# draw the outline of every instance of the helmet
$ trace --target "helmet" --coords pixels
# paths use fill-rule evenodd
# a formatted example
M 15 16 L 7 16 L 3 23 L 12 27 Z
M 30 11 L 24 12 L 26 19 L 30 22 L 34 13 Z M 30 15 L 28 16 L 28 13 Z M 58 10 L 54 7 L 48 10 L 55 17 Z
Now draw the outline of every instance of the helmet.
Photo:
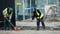
M 13 12 L 13 8 L 9 8 L 9 12 Z
M 35 8 L 38 9 L 40 8 Z

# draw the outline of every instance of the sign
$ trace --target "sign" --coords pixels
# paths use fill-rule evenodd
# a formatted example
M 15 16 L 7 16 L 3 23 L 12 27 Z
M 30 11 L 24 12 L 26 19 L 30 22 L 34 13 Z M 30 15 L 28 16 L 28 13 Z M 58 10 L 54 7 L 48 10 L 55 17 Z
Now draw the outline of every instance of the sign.
M 19 6 L 23 4 L 21 2 L 17 2 L 17 3 L 15 4 Z

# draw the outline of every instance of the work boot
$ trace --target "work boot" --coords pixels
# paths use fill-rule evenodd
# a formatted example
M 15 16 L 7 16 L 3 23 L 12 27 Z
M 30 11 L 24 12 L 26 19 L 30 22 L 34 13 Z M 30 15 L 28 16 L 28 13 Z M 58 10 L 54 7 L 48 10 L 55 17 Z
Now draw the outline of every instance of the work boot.
M 36 29 L 39 30 L 39 28 Z

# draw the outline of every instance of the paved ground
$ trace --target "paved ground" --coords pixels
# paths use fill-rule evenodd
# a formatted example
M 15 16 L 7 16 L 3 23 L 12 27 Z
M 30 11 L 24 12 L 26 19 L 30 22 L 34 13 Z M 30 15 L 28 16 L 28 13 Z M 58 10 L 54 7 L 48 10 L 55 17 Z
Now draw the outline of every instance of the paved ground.
M 17 21 L 16 24 L 18 26 L 19 26 L 24 30 L 36 30 L 36 21 L 30 22 L 21 22 Z M 46 30 L 51 30 L 52 29 L 56 30 L 60 30 L 60 22 L 45 22 Z M 40 22 L 40 31 L 42 28 L 42 26 Z
M 45 22 L 46 29 L 44 30 L 42 29 L 42 25 L 40 25 L 41 28 L 38 32 L 36 29 L 36 22 L 35 21 L 33 22 L 23 22 L 17 21 L 16 24 L 18 26 L 23 29 L 18 31 L 11 30 L 9 31 L 10 30 L 4 31 L 5 30 L 0 30 L 0 34 L 60 34 L 60 22 Z
M 23 22 L 17 21 L 16 24 L 16 26 L 36 26 L 36 21 L 32 22 Z M 45 22 L 45 26 L 50 27 L 60 27 L 60 22 Z M 40 26 L 43 26 L 41 24 L 40 22 Z
M 32 30 L 22 30 L 18 31 L 0 31 L 0 34 L 60 34 L 60 31 L 56 31 L 44 30 L 38 30 L 40 31 Z

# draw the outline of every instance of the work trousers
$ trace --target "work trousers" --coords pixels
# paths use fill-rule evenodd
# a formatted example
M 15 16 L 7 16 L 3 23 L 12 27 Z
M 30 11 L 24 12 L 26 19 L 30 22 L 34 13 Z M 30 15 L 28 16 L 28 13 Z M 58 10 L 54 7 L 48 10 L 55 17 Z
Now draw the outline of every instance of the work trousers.
M 11 24 L 9 23 L 9 19 L 8 21 L 5 17 L 4 20 L 4 30 L 9 29 L 11 29 Z
M 45 28 L 45 26 L 43 18 L 42 20 L 38 19 L 37 20 L 37 30 L 39 30 L 40 26 L 40 21 L 44 30 Z

